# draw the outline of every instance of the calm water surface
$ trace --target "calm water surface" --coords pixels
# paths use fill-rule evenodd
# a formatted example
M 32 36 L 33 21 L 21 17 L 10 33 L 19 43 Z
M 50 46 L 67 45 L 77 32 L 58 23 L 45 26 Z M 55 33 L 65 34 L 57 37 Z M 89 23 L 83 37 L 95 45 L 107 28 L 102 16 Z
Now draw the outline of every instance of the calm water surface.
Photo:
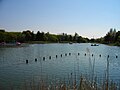
M 57 78 L 55 79 L 64 78 L 68 79 L 67 78 L 71 73 L 77 75 L 77 78 L 79 78 L 79 75 L 84 74 L 92 75 L 91 74 L 94 61 L 95 59 L 95 76 L 97 76 L 99 78 L 103 78 L 106 71 L 107 55 L 109 55 L 110 69 L 109 68 L 110 79 L 113 80 L 118 81 L 120 78 L 120 48 L 115 46 L 109 46 L 101 44 L 98 46 L 91 46 L 91 44 L 89 43 L 85 43 L 81 44 L 31 44 L 27 46 L 23 47 L 2 48 L 0 48 L 0 87 L 2 87 L 5 89 L 7 89 L 7 87 L 12 86 L 16 87 L 21 86 L 26 82 L 28 82 L 34 79 L 35 80 L 39 80 L 42 76 L 42 78 L 47 77 L 48 82 L 53 80 L 55 76 Z M 27 65 L 26 63 L 26 59 L 27 60 L 29 61 Z M 35 57 L 37 60 L 37 62 L 35 62 Z M 43 60 L 43 57 L 45 57 L 45 60 Z M 51 56 L 51 59 L 48 57 Z M 101 57 L 99 56 L 101 53 Z M 71 53 L 71 55 L 68 54 Z M 118 56 L 118 58 L 115 57 Z M 79 53 L 80 55 L 77 54 Z M 86 57 L 85 55 L 86 52 Z M 62 53 L 62 58 L 61 56 Z M 56 57 L 57 54 L 57 59 Z M 92 55 L 93 53 L 93 57 Z

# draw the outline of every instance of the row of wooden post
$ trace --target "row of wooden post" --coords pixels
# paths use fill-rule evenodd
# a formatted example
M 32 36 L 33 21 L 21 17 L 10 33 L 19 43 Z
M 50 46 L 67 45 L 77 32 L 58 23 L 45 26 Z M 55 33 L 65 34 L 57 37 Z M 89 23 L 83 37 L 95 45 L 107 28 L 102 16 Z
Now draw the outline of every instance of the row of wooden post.
M 43 57 L 43 61 L 45 61 L 45 57 Z M 37 58 L 35 58 L 35 62 L 37 62 Z M 26 64 L 28 64 L 28 60 L 26 60 Z M 49 60 L 50 59 L 53 57 L 49 56 Z M 88 54 L 85 53 L 84 55 L 86 56 Z M 60 56 L 62 57 L 64 55 L 61 54 Z M 65 56 L 67 56 L 67 53 L 65 53 Z M 69 53 L 69 57 L 71 54 L 72 53 Z M 59 55 L 56 55 L 56 59 L 58 56 Z M 101 57 L 101 54 L 98 56 Z M 117 54 L 116 57 L 117 58 L 118 58 Z M 77 54 L 80 55 L 80 53 Z M 92 56 L 93 58 L 93 53 Z M 109 59 L 109 54 L 108 57 Z

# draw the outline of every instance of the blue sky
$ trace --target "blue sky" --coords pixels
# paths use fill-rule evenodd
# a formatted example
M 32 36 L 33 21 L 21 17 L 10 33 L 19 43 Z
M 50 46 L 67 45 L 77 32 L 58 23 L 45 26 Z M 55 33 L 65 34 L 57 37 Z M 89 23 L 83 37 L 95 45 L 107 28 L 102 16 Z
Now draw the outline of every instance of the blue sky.
M 72 35 L 76 32 L 80 35 L 85 37 L 92 38 L 94 35 L 94 38 L 102 37 L 103 36 L 108 32 L 110 28 L 116 28 L 118 32 L 119 29 L 120 31 L 120 0 L 0 0 L 0 27 L 1 29 L 5 29 L 7 31 L 19 31 L 28 30 L 28 29 L 35 32 L 40 31 L 48 32 L 58 34 L 65 32 L 64 33 L 72 34 Z

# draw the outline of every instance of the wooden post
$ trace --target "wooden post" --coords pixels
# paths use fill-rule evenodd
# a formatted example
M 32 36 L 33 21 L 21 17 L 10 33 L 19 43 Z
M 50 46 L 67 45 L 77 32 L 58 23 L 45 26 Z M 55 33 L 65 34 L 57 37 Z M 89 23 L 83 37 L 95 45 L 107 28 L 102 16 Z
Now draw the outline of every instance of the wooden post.
M 57 59 L 57 54 L 56 57 Z
M 45 61 L 45 57 L 43 57 L 43 61 Z
M 49 59 L 51 59 L 51 56 L 49 56 Z
M 68 54 L 71 55 L 71 53 Z
M 35 58 L 35 62 L 37 62 L 37 58 Z
M 26 60 L 26 64 L 28 64 L 28 60 Z
M 62 58 L 62 53 L 61 56 Z

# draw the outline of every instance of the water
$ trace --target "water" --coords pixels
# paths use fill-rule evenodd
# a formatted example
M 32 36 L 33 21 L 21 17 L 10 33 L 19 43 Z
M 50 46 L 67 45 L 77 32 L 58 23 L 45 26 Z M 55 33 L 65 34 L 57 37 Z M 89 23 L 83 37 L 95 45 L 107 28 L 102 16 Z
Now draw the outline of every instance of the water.
M 81 44 L 31 44 L 27 46 L 23 47 L 22 47 L 0 48 L 0 87 L 7 90 L 10 86 L 11 87 L 17 88 L 23 86 L 25 82 L 29 82 L 33 80 L 39 81 L 41 78 L 42 77 L 43 79 L 49 81 L 46 83 L 52 83 L 50 82 L 55 80 L 53 79 L 66 79 L 66 80 L 70 77 L 71 73 L 72 75 L 76 75 L 77 80 L 78 80 L 81 74 L 86 74 L 90 76 L 91 77 L 93 73 L 93 64 L 95 59 L 94 77 L 95 76 L 97 76 L 99 78 L 103 78 L 105 74 L 106 70 L 107 61 L 107 57 L 108 55 L 110 56 L 109 59 L 110 64 L 109 67 L 109 76 L 110 80 L 119 81 L 120 73 L 120 48 L 115 46 L 109 46 L 101 44 L 98 46 L 91 46 L 91 44 L 89 43 L 83 43 Z M 28 60 L 28 64 L 26 64 L 26 60 Z M 35 59 L 36 57 L 37 61 L 35 63 Z M 43 57 L 45 57 L 45 60 L 43 60 Z M 48 57 L 51 56 L 51 59 Z M 71 55 L 68 54 L 71 53 Z M 101 56 L 101 57 L 99 56 L 100 54 Z M 118 58 L 115 57 L 118 56 Z M 77 54 L 79 53 L 80 55 Z M 62 53 L 62 58 L 61 56 Z M 67 54 L 66 56 L 64 55 Z M 57 59 L 56 57 L 57 54 Z M 85 55 L 86 53 L 86 57 Z M 93 53 L 93 57 L 92 55 Z

